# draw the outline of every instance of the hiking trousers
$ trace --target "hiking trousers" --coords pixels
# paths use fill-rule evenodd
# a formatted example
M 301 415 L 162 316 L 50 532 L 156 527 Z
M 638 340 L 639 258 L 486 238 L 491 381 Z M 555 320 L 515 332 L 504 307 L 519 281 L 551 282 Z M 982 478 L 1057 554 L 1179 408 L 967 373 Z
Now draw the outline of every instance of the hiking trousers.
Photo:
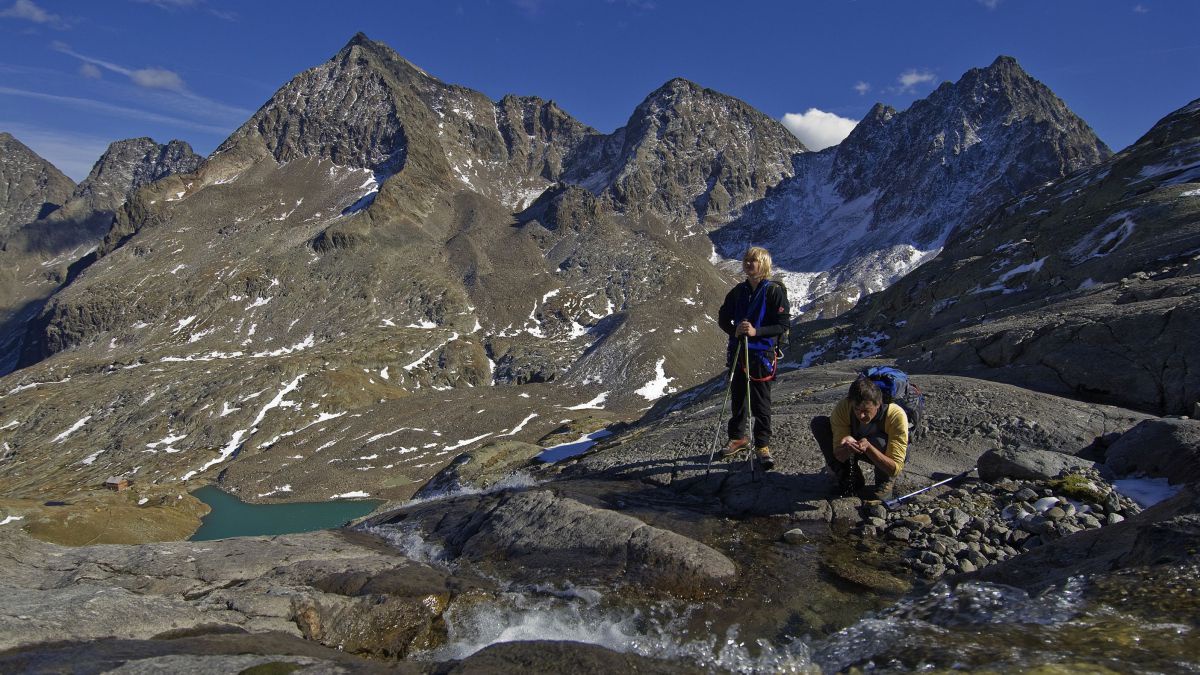
M 856 493 L 865 498 L 878 499 L 885 499 L 891 496 L 894 484 L 894 478 L 865 458 L 857 454 L 845 462 L 839 461 L 835 458 L 833 452 L 834 442 L 831 422 L 829 416 L 816 416 L 811 421 L 811 430 L 827 464 L 833 472 L 837 481 L 835 488 L 840 497 Z M 865 463 L 873 469 L 873 485 L 867 487 L 863 468 L 859 463 Z
M 756 448 L 769 447 L 772 438 L 771 419 L 772 410 L 771 391 L 773 380 L 764 382 L 756 381 L 749 381 L 750 403 L 754 421 L 754 434 L 753 443 Z M 747 433 L 746 397 L 747 381 L 743 364 L 735 364 L 736 371 L 733 376 L 730 395 L 732 403 L 731 416 L 728 426 L 728 435 L 731 440 L 745 438 Z M 752 360 L 750 365 L 751 373 L 758 379 L 769 373 L 769 368 Z

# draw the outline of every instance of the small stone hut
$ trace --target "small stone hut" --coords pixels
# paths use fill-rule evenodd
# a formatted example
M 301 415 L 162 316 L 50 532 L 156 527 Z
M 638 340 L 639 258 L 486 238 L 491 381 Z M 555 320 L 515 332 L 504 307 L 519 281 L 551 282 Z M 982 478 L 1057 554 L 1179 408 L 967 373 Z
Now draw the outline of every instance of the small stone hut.
M 109 477 L 105 482 L 105 487 L 115 491 L 122 491 L 128 489 L 130 486 L 130 481 L 125 477 Z

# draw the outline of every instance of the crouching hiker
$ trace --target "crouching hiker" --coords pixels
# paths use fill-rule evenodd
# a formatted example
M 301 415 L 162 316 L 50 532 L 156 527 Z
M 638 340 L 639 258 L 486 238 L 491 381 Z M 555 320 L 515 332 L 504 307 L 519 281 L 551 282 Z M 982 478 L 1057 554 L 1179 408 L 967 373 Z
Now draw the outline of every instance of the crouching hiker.
M 754 444 L 754 450 L 763 468 L 769 470 L 775 465 L 769 449 L 772 434 L 771 419 L 772 412 L 771 388 L 778 362 L 778 340 L 790 327 L 790 306 L 784 285 L 769 280 L 772 262 L 768 250 L 752 246 L 743 257 L 743 270 L 747 278 L 728 293 L 718 313 L 719 327 L 728 334 L 727 366 L 736 370 L 731 375 L 732 414 L 728 426 L 729 443 L 721 452 L 721 457 L 730 457 Z M 752 414 L 753 439 L 747 438 L 747 419 Z
M 819 416 L 813 419 L 811 425 L 812 432 L 835 479 L 835 490 L 839 497 L 857 494 L 860 498 L 882 500 L 891 498 L 895 479 L 903 468 L 908 446 L 908 420 L 904 409 L 896 403 L 883 404 L 883 393 L 877 384 L 865 376 L 860 376 L 851 384 L 847 397 L 837 404 L 831 417 Z M 859 462 L 868 462 L 874 469 L 874 484 L 867 487 Z

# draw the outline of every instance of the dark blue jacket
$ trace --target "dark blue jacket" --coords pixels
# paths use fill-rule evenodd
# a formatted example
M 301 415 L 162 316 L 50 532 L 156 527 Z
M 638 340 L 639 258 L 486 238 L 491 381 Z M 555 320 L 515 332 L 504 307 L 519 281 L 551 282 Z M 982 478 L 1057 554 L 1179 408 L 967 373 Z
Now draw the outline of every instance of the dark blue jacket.
M 756 336 L 748 339 L 752 359 L 757 358 L 767 363 L 770 359 L 779 337 L 790 328 L 790 307 L 785 286 L 769 280 L 763 280 L 757 289 L 752 290 L 749 281 L 744 281 L 735 286 L 727 295 L 718 313 L 718 325 L 729 337 L 727 352 L 727 366 L 731 361 L 740 339 L 735 337 L 736 324 L 748 319 L 756 329 Z

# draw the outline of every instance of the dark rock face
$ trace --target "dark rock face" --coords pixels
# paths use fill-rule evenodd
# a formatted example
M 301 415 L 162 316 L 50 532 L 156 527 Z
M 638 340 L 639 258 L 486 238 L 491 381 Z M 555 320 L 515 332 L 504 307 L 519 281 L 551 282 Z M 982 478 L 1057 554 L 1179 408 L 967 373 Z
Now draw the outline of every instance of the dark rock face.
M 496 106 L 497 124 L 512 164 L 529 175 L 538 176 L 550 181 L 560 181 L 565 169 L 576 161 L 575 155 L 584 143 L 597 135 L 596 131 L 577 121 L 553 102 L 534 97 L 521 97 L 509 95 L 504 97 Z M 516 204 L 517 211 L 524 205 Z
M 1187 419 L 1156 419 L 1144 421 L 1120 437 L 1107 449 L 1106 464 L 1111 470 L 1122 475 L 1141 473 L 1168 478 L 1171 484 L 1190 483 L 1200 483 L 1200 421 Z
M 769 188 L 791 173 L 792 156 L 805 152 L 804 146 L 779 123 L 738 100 L 682 79 L 673 79 L 648 96 L 633 113 L 626 126 L 605 139 L 596 139 L 591 149 L 582 151 L 579 163 L 570 168 L 564 180 L 579 183 L 598 194 L 608 194 L 619 208 L 626 211 L 647 211 L 688 224 L 696 222 L 712 225 L 724 223 L 747 204 L 762 197 Z
M 160 144 L 147 137 L 114 142 L 99 159 L 88 176 L 75 190 L 73 199 L 83 200 L 92 210 L 115 212 L 133 192 L 144 185 L 161 179 L 169 175 L 190 173 L 196 170 L 205 159 L 194 153 L 188 143 L 178 140 L 172 140 L 166 144 Z
M 80 672 L 83 663 L 94 672 L 121 670 L 128 672 L 244 672 L 283 673 L 308 669 L 327 672 L 374 673 L 420 673 L 416 666 L 392 663 L 387 665 L 347 654 L 294 636 L 276 632 L 251 633 L 229 628 L 208 628 L 175 637 L 164 636 L 143 640 L 121 639 L 103 639 L 86 642 L 52 642 L 0 653 L 0 668 L 6 672 Z
M 46 216 L 64 204 L 75 188 L 74 182 L 7 132 L 0 133 L 0 241 L 5 240 L 14 228 Z
M 253 116 L 219 148 L 218 152 L 231 150 L 237 142 L 248 136 L 256 136 L 279 163 L 303 157 L 327 158 L 340 165 L 393 171 L 402 168 L 407 148 L 407 140 L 401 114 L 424 112 L 419 104 L 403 112 L 399 106 L 413 101 L 395 101 L 384 69 L 372 67 L 378 59 L 386 59 L 396 67 L 391 73 L 406 84 L 434 81 L 410 63 L 377 47 L 364 37 L 353 40 L 330 62 L 302 73 L 285 85 Z
M 1029 76 L 1010 57 L 1001 57 L 987 68 L 970 70 L 957 83 L 946 83 L 902 113 L 878 104 L 839 146 L 795 158 L 795 175 L 777 185 L 766 198 L 712 237 L 725 256 L 738 255 L 746 240 L 768 245 L 780 266 L 803 273 L 792 282 L 794 307 L 807 312 L 805 319 L 837 315 L 849 309 L 862 295 L 881 290 L 936 254 L 954 231 L 967 230 L 998 206 L 1023 191 L 1106 159 L 1111 151 L 1049 89 Z
M 194 171 L 204 161 L 185 143 L 176 139 L 162 146 L 148 137 L 113 142 L 62 207 L 37 220 L 20 225 L 7 234 L 0 230 L 0 256 L 4 260 L 6 282 L 0 293 L 0 373 L 10 372 L 17 364 L 28 325 L 51 294 L 77 276 L 95 257 L 93 252 L 112 226 L 115 214 L 137 189 L 169 175 Z

